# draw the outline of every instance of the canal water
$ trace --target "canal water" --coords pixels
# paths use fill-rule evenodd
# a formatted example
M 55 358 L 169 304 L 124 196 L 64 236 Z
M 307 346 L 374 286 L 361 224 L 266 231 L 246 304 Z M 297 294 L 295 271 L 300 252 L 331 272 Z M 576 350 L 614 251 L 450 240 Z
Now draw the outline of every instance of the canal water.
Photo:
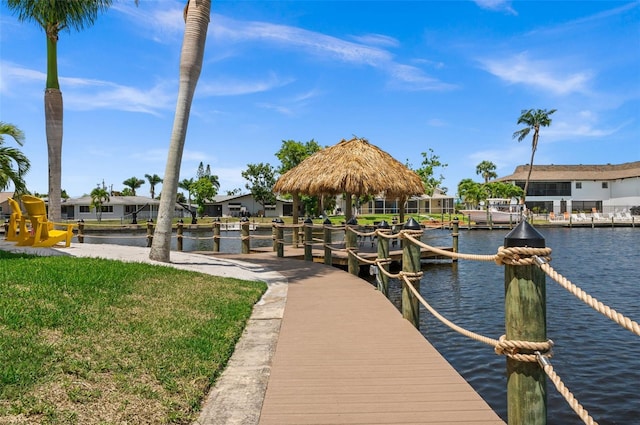
M 621 424 L 640 424 L 640 338 L 586 305 L 551 279 L 547 277 L 547 335 L 555 344 L 551 364 L 573 395 L 600 425 Z M 538 230 L 545 238 L 546 246 L 552 248 L 552 265 L 554 269 L 593 297 L 635 321 L 640 321 L 640 230 L 632 228 L 581 229 L 547 228 Z M 430 304 L 454 323 L 477 333 L 497 339 L 504 333 L 504 268 L 493 263 L 460 261 L 456 268 L 449 264 L 426 264 L 420 292 Z M 421 332 L 478 392 L 503 419 L 507 421 L 505 358 L 495 354 L 490 346 L 463 337 L 443 325 L 424 308 L 421 312 Z M 508 231 L 463 230 L 460 235 L 459 250 L 464 253 L 495 254 Z M 583 424 L 551 382 L 547 380 L 548 406 L 548 424 Z M 450 231 L 426 232 L 423 241 L 434 246 L 451 244 Z M 393 302 L 399 306 L 400 285 L 395 284 Z
M 640 425 L 640 338 L 589 307 L 547 277 L 547 333 L 555 344 L 551 361 L 555 371 L 580 403 L 600 425 Z M 552 265 L 554 269 L 593 297 L 635 321 L 640 321 L 640 228 L 544 228 L 539 230 L 552 250 Z M 504 333 L 504 268 L 492 263 L 464 261 L 452 266 L 450 262 L 426 264 L 420 290 L 425 299 L 443 315 L 457 324 L 474 332 L 497 339 Z M 492 347 L 459 335 L 432 317 L 428 311 L 421 309 L 421 332 L 506 422 L 507 421 L 505 358 L 494 354 Z M 461 230 L 459 252 L 479 254 L 495 254 L 509 230 Z M 578 425 L 583 423 L 559 394 L 551 382 L 547 381 L 548 403 L 548 425 Z M 145 234 L 129 235 L 111 234 L 86 234 L 84 243 L 114 243 L 127 245 L 146 246 Z M 184 251 L 213 250 L 213 240 L 210 233 L 185 231 Z M 451 246 L 450 230 L 428 230 L 423 238 L 423 242 L 436 246 Z M 221 232 L 221 252 L 240 252 L 239 231 Z M 401 291 L 399 282 L 391 281 L 391 301 L 399 308 Z M 271 239 L 252 239 L 251 246 L 271 246 Z M 270 229 L 251 234 L 270 235 Z M 176 249 L 174 237 L 171 249 Z

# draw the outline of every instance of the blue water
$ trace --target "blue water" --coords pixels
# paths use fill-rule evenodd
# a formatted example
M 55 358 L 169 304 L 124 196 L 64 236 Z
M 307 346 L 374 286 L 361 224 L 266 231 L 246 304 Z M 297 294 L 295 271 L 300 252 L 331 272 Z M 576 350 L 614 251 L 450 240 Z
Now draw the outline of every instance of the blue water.
M 640 338 L 589 307 L 552 280 L 547 277 L 547 334 L 555 343 L 552 364 L 555 371 L 580 403 L 600 425 L 640 423 Z M 627 228 L 605 229 L 578 229 L 550 228 L 540 230 L 552 252 L 552 267 L 587 293 L 635 321 L 640 322 L 640 229 Z M 496 339 L 504 333 L 504 268 L 493 263 L 460 261 L 456 268 L 449 264 L 427 264 L 420 291 L 427 301 L 446 317 L 464 328 Z M 463 337 L 443 325 L 423 309 L 421 313 L 421 331 L 429 340 L 505 421 L 507 421 L 505 359 L 495 354 L 490 346 Z M 494 254 L 508 231 L 461 231 L 459 246 L 460 253 Z M 559 394 L 552 383 L 548 380 L 548 424 L 579 424 L 583 423 Z M 429 231 L 423 240 L 432 245 L 451 245 L 449 231 Z M 396 281 L 392 300 L 397 304 L 400 290 Z

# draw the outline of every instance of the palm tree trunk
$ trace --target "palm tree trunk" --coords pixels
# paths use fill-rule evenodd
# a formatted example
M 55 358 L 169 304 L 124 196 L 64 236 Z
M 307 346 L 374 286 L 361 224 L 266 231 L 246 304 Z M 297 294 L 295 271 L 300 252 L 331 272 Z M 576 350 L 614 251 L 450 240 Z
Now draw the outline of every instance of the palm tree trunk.
M 532 140 L 532 149 L 527 178 L 525 182 L 523 201 L 522 203 L 524 204 L 526 199 L 528 188 L 533 167 L 533 163 L 535 154 L 537 147 L 539 131 L 536 129 L 534 132 Z
M 180 82 L 176 110 L 165 171 L 163 188 L 159 207 L 157 224 L 154 233 L 149 258 L 157 261 L 170 262 L 170 248 L 172 229 L 172 220 L 174 212 L 180 169 L 191 105 L 202 66 L 208 25 L 210 18 L 211 0 L 189 0 L 185 11 L 186 23 L 180 62 Z
M 63 126 L 63 103 L 62 96 L 59 86 L 57 67 L 57 27 L 47 30 L 47 78 L 44 99 L 46 133 L 48 152 L 48 217 L 50 221 L 60 221 L 61 215 L 61 164 L 62 148 Z
M 62 145 L 63 123 L 63 103 L 61 91 L 57 89 L 46 88 L 45 92 L 44 101 L 45 111 L 46 133 L 48 152 L 48 216 L 50 221 L 60 221 L 61 215 L 61 165 Z

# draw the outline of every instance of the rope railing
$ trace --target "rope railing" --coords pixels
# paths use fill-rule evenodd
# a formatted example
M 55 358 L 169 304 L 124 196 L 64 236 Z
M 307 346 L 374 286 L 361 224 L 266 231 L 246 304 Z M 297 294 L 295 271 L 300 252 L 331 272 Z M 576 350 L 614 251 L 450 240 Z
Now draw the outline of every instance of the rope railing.
M 387 265 L 391 260 L 387 258 L 367 259 L 359 256 L 356 249 L 349 249 L 350 254 L 356 257 L 361 264 L 377 265 L 377 271 L 392 279 L 400 279 L 408 290 L 434 317 L 453 330 L 469 338 L 492 346 L 496 354 L 505 356 L 517 361 L 532 363 L 537 363 L 576 414 L 588 425 L 597 424 L 575 397 L 566 387 L 551 365 L 553 341 L 536 342 L 517 340 L 508 340 L 504 334 L 497 340 L 462 328 L 443 316 L 424 299 L 412 282 L 420 280 L 421 274 L 404 272 L 392 273 L 381 266 Z M 640 325 L 593 298 L 554 270 L 549 264 L 551 248 L 513 247 L 499 247 L 497 253 L 492 255 L 469 254 L 447 251 L 427 244 L 420 240 L 414 231 L 403 231 L 393 234 L 388 231 L 359 232 L 351 227 L 349 230 L 360 236 L 373 234 L 381 238 L 391 239 L 402 238 L 420 247 L 446 257 L 476 261 L 490 261 L 500 265 L 525 266 L 538 266 L 549 276 L 570 292 L 596 310 L 622 326 L 636 334 L 640 334 Z
M 536 263 L 545 274 L 558 283 L 558 284 L 596 311 L 602 314 L 619 325 L 639 336 L 640 336 L 640 324 L 625 316 L 591 296 L 553 269 L 553 268 L 545 259 L 538 259 Z

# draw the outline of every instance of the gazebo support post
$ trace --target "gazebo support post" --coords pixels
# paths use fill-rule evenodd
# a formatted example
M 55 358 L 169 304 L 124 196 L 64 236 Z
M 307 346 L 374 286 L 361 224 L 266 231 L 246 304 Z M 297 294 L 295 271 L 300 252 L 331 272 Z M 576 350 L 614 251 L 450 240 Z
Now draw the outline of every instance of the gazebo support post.
M 300 193 L 296 192 L 292 194 L 293 211 L 292 212 L 292 223 L 294 226 L 298 225 L 299 217 Z M 298 248 L 299 237 L 298 232 L 298 228 L 294 227 L 292 238 L 292 243 L 293 247 Z
M 352 196 L 353 194 L 347 192 L 345 198 L 345 222 L 347 222 L 353 217 L 352 200 Z

